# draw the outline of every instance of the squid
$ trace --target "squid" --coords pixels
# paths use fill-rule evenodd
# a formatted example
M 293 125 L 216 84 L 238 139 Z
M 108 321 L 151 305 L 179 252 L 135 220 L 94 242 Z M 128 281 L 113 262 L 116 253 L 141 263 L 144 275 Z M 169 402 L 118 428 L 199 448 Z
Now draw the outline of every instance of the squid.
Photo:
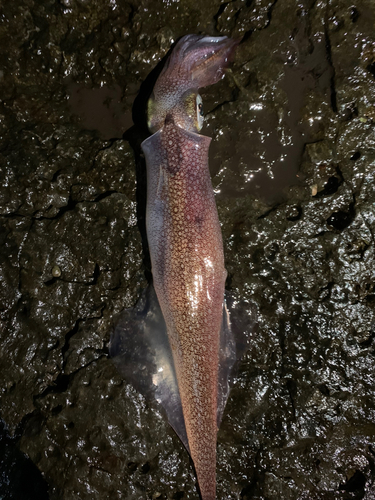
M 196 473 L 202 500 L 214 500 L 216 496 L 216 448 L 217 434 L 229 391 L 229 378 L 236 359 L 236 347 L 224 298 L 226 275 L 221 229 L 208 167 L 208 154 L 211 138 L 199 134 L 203 124 L 203 105 L 198 89 L 214 84 L 220 80 L 231 61 L 238 41 L 224 37 L 186 35 L 176 44 L 154 86 L 148 105 L 148 126 L 152 134 L 141 145 L 147 164 L 147 194 L 146 225 L 152 268 L 153 283 L 142 296 L 134 309 L 124 311 L 118 319 L 110 340 L 110 354 L 119 370 L 142 393 L 157 400 L 164 409 L 169 422 L 190 454 Z

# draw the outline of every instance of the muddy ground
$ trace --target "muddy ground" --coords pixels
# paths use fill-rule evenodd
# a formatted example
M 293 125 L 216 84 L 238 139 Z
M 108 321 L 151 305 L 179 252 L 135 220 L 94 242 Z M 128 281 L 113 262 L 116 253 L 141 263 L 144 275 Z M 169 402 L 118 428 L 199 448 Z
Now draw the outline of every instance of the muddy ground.
M 308 500 L 375 499 L 375 320 L 374 313 L 375 149 L 375 7 L 372 0 L 273 0 L 130 1 L 110 0 L 16 0 L 0 6 L 0 169 L 1 383 L 0 498 L 9 500 L 138 499 L 198 499 L 196 480 L 189 456 L 156 407 L 149 403 L 119 376 L 107 354 L 112 316 L 135 303 L 151 277 L 144 226 L 146 182 L 140 143 L 148 135 L 144 127 L 144 99 L 155 77 L 153 70 L 179 37 L 190 32 L 243 37 L 231 72 L 218 84 L 202 92 L 206 115 L 204 134 L 214 137 L 210 152 L 211 171 L 224 238 L 229 294 L 257 308 L 258 328 L 251 336 L 218 434 L 217 499 Z

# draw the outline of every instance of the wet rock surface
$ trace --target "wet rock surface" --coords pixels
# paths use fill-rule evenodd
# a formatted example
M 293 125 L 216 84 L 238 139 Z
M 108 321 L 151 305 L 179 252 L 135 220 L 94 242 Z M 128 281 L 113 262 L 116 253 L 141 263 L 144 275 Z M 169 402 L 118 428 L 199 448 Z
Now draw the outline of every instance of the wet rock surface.
M 158 410 L 121 379 L 107 355 L 112 316 L 135 303 L 151 274 L 144 231 L 145 174 L 139 146 L 146 134 L 139 126 L 131 127 L 132 103 L 145 79 L 177 38 L 189 32 L 243 36 L 232 71 L 222 82 L 202 92 L 207 118 L 203 133 L 213 137 L 210 161 L 225 245 L 229 294 L 257 307 L 259 324 L 240 366 L 218 436 L 217 499 L 281 499 L 375 499 L 375 349 L 374 285 L 375 57 L 375 8 L 370 0 L 354 3 L 331 1 L 184 2 L 45 1 L 6 2 L 1 8 L 0 39 L 6 50 L 0 53 L 0 235 L 1 415 L 2 419 L 0 497 L 8 499 L 103 499 L 197 499 L 196 480 L 187 453 Z

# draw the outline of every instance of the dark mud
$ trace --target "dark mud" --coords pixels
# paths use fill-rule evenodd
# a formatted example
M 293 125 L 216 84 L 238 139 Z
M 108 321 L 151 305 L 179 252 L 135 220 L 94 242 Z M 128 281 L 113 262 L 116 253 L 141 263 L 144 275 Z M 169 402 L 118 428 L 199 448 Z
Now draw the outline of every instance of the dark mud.
M 151 273 L 144 232 L 145 176 L 139 146 L 146 132 L 131 123 L 133 101 L 145 79 L 177 38 L 190 32 L 243 37 L 230 75 L 202 93 L 207 117 L 203 133 L 212 136 L 211 169 L 224 236 L 229 290 L 232 297 L 257 305 L 259 327 L 244 358 L 218 434 L 217 499 L 312 500 L 375 499 L 375 293 L 374 289 L 375 173 L 375 8 L 371 0 L 351 4 L 342 0 L 191 2 L 43 1 L 17 1 L 0 6 L 0 224 L 0 326 L 1 417 L 4 423 L 1 445 L 0 497 L 6 499 L 198 499 L 195 476 L 184 448 L 158 412 L 120 378 L 108 356 L 107 346 L 113 314 L 135 304 Z

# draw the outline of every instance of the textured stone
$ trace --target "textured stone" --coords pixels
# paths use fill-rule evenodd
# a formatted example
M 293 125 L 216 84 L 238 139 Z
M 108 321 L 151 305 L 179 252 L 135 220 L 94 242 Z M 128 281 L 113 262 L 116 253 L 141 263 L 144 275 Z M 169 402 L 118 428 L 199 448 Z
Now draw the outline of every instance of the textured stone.
M 207 116 L 203 133 L 213 137 L 209 157 L 224 239 L 228 290 L 233 299 L 256 304 L 259 326 L 241 363 L 218 436 L 217 499 L 345 500 L 374 498 L 374 335 L 374 203 L 375 9 L 371 0 L 350 4 L 344 0 L 255 2 L 133 2 L 64 0 L 60 2 L 2 2 L 0 40 L 5 49 L 0 53 L 0 225 L 0 329 L 1 417 L 5 423 L 1 445 L 0 497 L 44 499 L 48 488 L 50 499 L 154 498 L 197 499 L 196 480 L 187 453 L 156 408 L 121 380 L 107 356 L 107 346 L 113 315 L 134 304 L 151 275 L 144 226 L 146 188 L 144 166 L 139 146 L 146 132 L 130 125 L 132 102 L 142 83 L 180 35 L 200 32 L 244 37 L 230 75 L 202 95 Z M 134 120 L 142 119 L 136 102 Z M 73 98 L 78 91 L 83 105 Z M 146 93 L 149 80 L 140 89 Z

